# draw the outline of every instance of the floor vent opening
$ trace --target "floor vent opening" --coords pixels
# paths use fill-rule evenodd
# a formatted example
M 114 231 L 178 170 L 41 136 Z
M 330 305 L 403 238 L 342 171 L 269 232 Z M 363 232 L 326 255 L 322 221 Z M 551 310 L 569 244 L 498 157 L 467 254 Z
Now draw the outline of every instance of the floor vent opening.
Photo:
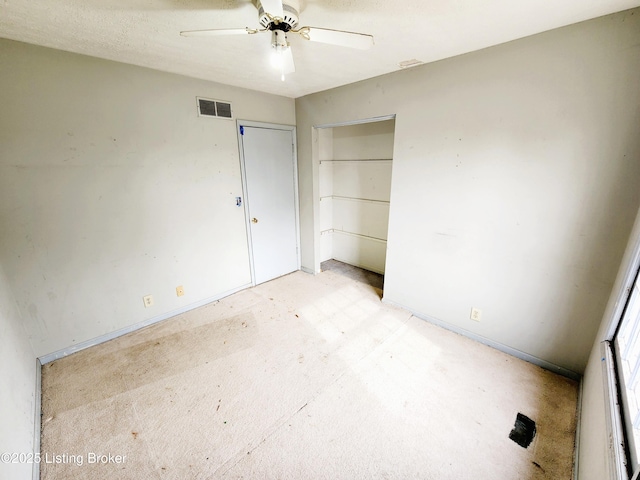
M 518 413 L 516 419 L 514 427 L 509 434 L 509 438 L 522 447 L 527 448 L 531 443 L 536 433 L 536 426 L 534 421 L 522 413 Z

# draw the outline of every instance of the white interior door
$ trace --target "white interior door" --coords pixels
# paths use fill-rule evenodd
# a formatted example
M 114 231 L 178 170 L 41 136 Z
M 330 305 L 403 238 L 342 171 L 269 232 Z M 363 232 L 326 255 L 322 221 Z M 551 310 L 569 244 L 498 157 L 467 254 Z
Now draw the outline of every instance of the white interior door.
M 295 160 L 294 127 L 271 128 L 251 126 L 240 123 L 240 127 L 245 188 L 245 206 L 248 218 L 248 226 L 254 282 L 258 284 L 299 269 L 297 206 L 297 174 Z

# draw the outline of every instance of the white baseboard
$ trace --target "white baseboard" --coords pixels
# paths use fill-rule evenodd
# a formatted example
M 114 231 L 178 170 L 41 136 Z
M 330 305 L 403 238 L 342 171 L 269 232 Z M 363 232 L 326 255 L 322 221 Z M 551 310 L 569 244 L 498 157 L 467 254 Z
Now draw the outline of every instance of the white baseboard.
M 251 284 L 246 284 L 220 294 L 185 306 L 134 324 L 105 334 L 73 345 L 63 349 L 39 357 L 40 364 L 46 364 L 87 348 L 100 344 L 121 336 L 162 321 L 191 310 L 219 300 L 233 294 L 252 286 Z
M 583 376 L 573 371 L 508 346 L 486 338 L 454 325 L 415 311 L 401 304 L 383 298 L 383 302 L 406 310 L 416 317 L 443 328 L 454 332 L 508 354 L 553 372 L 574 380 L 580 381 Z
M 36 380 L 34 406 L 34 433 L 33 452 L 35 457 L 39 456 L 40 452 L 41 429 L 42 409 L 41 401 L 42 399 L 41 376 L 41 370 L 42 364 L 40 360 L 36 358 Z M 40 462 L 34 461 L 32 465 L 32 480 L 40 480 Z
M 576 429 L 575 436 L 574 453 L 574 457 L 573 480 L 579 480 L 579 461 L 580 443 L 581 421 L 582 411 L 583 389 L 584 382 L 585 381 L 581 380 L 579 386 L 577 406 L 576 419 Z

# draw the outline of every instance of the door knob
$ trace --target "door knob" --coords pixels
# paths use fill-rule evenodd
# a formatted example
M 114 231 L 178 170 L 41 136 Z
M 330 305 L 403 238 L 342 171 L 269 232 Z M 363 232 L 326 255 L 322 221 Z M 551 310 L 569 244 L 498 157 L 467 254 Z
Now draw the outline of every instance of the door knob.
M 255 224 L 256 223 L 258 223 L 258 219 L 254 217 L 254 218 L 251 219 L 251 222 Z

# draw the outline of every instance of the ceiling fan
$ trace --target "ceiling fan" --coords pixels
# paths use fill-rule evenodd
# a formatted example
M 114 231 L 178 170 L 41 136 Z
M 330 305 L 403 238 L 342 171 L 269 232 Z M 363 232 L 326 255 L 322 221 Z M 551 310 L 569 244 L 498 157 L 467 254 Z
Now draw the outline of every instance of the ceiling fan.
M 296 33 L 306 40 L 360 49 L 369 49 L 373 44 L 373 36 L 367 34 L 305 26 L 298 28 L 299 21 L 298 0 L 256 0 L 256 6 L 258 10 L 259 22 L 263 28 L 241 28 L 180 31 L 181 36 L 214 36 L 247 34 L 251 35 L 271 31 L 272 65 L 280 70 L 282 82 L 286 75 L 295 71 L 292 53 L 287 37 L 287 33 Z

